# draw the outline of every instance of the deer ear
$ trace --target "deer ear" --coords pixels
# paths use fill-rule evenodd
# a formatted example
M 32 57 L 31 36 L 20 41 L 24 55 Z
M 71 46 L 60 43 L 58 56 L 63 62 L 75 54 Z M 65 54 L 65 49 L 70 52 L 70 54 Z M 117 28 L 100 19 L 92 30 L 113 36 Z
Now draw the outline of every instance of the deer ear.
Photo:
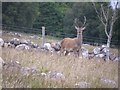
M 79 29 L 76 25 L 75 28 L 76 29 L 78 30 Z
M 86 28 L 87 27 L 83 27 L 82 29 L 81 27 L 81 30 L 85 30 Z

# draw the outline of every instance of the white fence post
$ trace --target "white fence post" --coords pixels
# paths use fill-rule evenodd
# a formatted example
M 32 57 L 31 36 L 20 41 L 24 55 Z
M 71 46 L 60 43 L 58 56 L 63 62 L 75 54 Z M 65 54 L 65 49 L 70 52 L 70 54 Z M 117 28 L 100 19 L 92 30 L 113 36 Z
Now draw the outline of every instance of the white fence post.
M 44 45 L 45 41 L 45 28 L 46 27 L 42 26 L 42 47 Z

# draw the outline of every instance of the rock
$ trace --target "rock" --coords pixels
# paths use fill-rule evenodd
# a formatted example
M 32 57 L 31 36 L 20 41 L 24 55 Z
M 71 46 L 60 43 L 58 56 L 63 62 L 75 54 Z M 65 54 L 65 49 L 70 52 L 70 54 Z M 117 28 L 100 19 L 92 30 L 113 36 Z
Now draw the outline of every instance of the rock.
M 55 43 L 51 43 L 51 47 L 54 48 L 55 51 L 59 51 L 61 47 L 59 42 Z
M 30 40 L 21 39 L 20 42 L 20 44 L 24 44 L 29 45 L 30 44 Z
M 5 61 L 0 57 L 0 65 L 3 65 L 4 66 L 5 65 Z M 0 66 L 0 67 L 1 67 L 2 66 Z
M 101 78 L 100 80 L 102 84 L 109 85 L 111 85 L 115 87 L 117 86 L 115 81 L 113 80 L 108 79 L 104 78 Z
M 1 37 L 0 39 L 0 46 L 1 48 L 4 44 L 4 41 Z
M 15 45 L 16 46 L 20 44 L 20 40 L 18 38 L 14 38 L 10 40 L 10 43 Z
M 87 44 L 81 44 L 84 46 L 88 46 L 89 47 L 91 45 Z
M 17 45 L 15 48 L 15 49 L 20 50 L 29 50 L 30 48 L 28 45 L 24 44 L 19 44 L 21 45 Z
M 32 42 L 28 45 L 32 48 L 38 48 L 38 45 Z
M 114 61 L 116 57 L 115 54 L 110 54 L 109 59 L 113 61 Z
M 120 56 L 116 56 L 115 60 L 113 61 L 120 61 Z
M 8 43 L 4 43 L 3 47 L 4 46 L 6 49 L 8 47 Z
M 84 58 L 88 58 L 88 50 L 86 48 L 82 47 L 82 55 Z
M 75 86 L 77 88 L 89 88 L 90 87 L 88 83 L 83 81 L 83 82 L 76 83 Z
M 21 37 L 21 34 L 17 33 L 14 33 L 15 36 L 20 37 Z
M 100 49 L 101 53 L 106 53 L 106 55 L 109 51 L 110 50 L 106 47 L 101 47 L 101 51 Z
M 51 45 L 50 43 L 45 43 L 42 48 L 51 52 L 55 51 L 54 50 Z
M 94 54 L 99 54 L 101 49 L 98 47 L 97 47 L 93 49 Z
M 36 35 L 31 35 L 30 38 L 39 39 L 40 37 Z
M 102 54 L 98 54 L 98 57 L 103 58 L 105 57 L 105 53 L 100 53 Z
M 36 67 L 30 67 L 32 68 L 26 67 L 22 67 L 21 69 L 21 73 L 24 75 L 28 75 L 27 76 L 31 74 L 32 74 L 32 75 L 37 73 L 37 71 Z
M 51 79 L 57 81 L 65 81 L 65 77 L 62 73 L 55 71 L 49 71 L 45 77 L 47 79 Z
M 45 73 L 41 73 L 41 76 L 45 77 L 47 74 Z
M 90 59 L 94 57 L 96 55 L 92 52 L 88 52 L 88 58 Z
M 8 46 L 8 47 L 13 48 L 15 48 L 15 45 L 10 43 L 9 41 Z
M 4 70 L 8 70 L 9 72 L 16 71 L 18 72 L 21 68 L 21 64 L 17 61 L 12 61 L 7 63 L 3 66 L 3 67 Z

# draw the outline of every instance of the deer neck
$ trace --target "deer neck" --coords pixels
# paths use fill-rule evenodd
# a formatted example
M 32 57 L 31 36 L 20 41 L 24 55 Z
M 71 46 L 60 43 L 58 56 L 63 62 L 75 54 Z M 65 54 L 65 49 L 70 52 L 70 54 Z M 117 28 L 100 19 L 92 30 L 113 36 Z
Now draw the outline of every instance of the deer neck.
M 78 44 L 78 46 L 79 44 L 81 48 L 82 42 L 82 30 L 81 32 L 77 34 Z

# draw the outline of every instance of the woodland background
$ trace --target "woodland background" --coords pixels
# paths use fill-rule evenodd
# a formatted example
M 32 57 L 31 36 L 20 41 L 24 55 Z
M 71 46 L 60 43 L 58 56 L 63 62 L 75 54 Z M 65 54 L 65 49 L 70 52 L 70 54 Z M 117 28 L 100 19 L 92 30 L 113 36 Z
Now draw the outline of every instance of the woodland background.
M 41 32 L 41 27 L 44 26 L 46 27 L 46 35 L 50 35 L 56 37 L 62 38 L 67 37 L 75 37 L 76 35 L 76 31 L 74 27 L 74 19 L 77 18 L 78 18 L 82 21 L 80 22 L 84 22 L 84 16 L 86 16 L 87 20 L 87 25 L 86 29 L 83 34 L 83 41 L 95 43 L 106 44 L 107 40 L 107 37 L 105 33 L 103 24 L 102 24 L 98 18 L 94 8 L 91 2 L 3 2 L 2 5 L 2 22 L 3 28 L 6 28 L 7 26 L 7 30 L 17 31 L 22 32 L 31 33 L 35 33 L 37 34 Z M 119 41 L 120 39 L 118 39 L 120 32 L 119 33 L 120 27 L 119 22 L 120 24 L 120 18 L 118 18 L 114 25 L 113 29 L 113 35 L 111 44 L 114 45 L 119 45 Z M 104 8 L 106 10 L 110 3 L 108 2 L 96 2 L 96 7 L 100 12 L 100 5 L 103 4 Z M 118 16 L 120 16 L 120 7 L 118 10 Z M 9 26 L 9 30 L 8 28 Z

